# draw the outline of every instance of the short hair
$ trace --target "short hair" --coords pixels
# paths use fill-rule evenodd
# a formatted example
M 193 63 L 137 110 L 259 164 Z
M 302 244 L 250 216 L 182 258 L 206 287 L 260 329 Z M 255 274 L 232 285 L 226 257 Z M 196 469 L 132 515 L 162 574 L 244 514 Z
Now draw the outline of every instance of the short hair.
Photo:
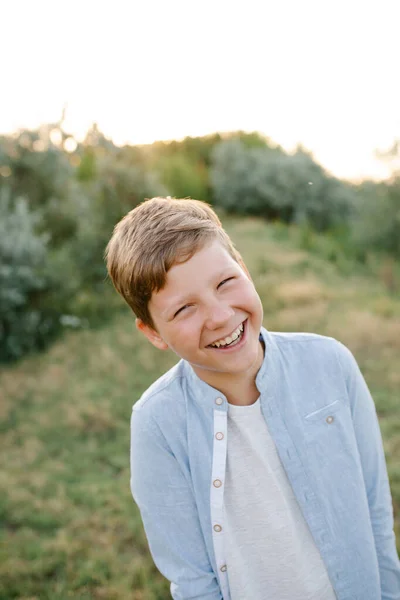
M 105 251 L 105 257 L 108 273 L 116 290 L 125 300 L 136 316 L 146 324 L 156 329 L 148 307 L 153 291 L 157 292 L 165 286 L 167 273 L 173 265 L 187 261 L 208 242 L 218 239 L 236 262 L 241 263 L 241 258 L 228 235 L 223 228 L 219 218 L 209 204 L 198 200 L 155 197 L 141 203 L 123 217 L 116 225 Z

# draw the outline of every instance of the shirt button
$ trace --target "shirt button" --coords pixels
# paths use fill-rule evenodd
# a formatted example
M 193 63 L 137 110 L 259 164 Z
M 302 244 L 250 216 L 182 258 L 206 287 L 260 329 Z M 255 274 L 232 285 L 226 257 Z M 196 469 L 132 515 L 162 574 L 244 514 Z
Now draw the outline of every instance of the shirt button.
M 221 432 L 217 432 L 215 436 L 217 440 L 222 440 L 224 438 L 224 434 Z
M 226 565 L 222 565 L 220 568 L 221 571 L 224 572 L 227 570 L 227 566 Z
M 329 416 L 326 418 L 326 422 L 329 424 L 333 423 L 334 419 L 334 417 L 333 416 Z
M 214 480 L 213 483 L 214 487 L 218 488 L 222 486 L 222 481 L 218 479 Z
M 222 527 L 219 524 L 216 524 L 216 526 L 215 524 L 213 528 L 215 530 L 213 531 L 220 532 L 222 531 Z
M 217 397 L 219 398 L 216 398 L 215 403 L 218 405 L 222 405 L 223 403 L 223 399 L 221 397 Z

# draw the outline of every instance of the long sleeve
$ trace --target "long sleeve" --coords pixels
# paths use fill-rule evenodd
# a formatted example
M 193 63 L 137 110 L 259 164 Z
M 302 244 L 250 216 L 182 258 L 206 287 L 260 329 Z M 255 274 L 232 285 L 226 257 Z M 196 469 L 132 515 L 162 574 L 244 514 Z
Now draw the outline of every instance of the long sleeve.
M 218 582 L 209 560 L 191 487 L 171 450 L 168 446 L 158 425 L 146 411 L 133 409 L 131 423 L 131 489 L 133 497 L 139 507 L 151 554 L 158 569 L 171 583 L 171 594 L 174 600 L 221 600 L 222 596 Z
M 366 383 L 354 357 L 348 348 L 339 342 L 339 358 L 344 372 L 357 442 L 363 473 L 380 572 L 382 600 L 400 600 L 400 563 L 397 553 L 394 532 L 393 509 L 382 439 L 374 403 Z

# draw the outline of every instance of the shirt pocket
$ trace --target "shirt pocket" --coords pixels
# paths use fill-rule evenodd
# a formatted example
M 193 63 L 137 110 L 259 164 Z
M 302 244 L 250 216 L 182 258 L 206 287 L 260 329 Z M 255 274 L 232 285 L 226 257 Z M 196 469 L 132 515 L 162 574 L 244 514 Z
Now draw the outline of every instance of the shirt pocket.
M 320 467 L 335 466 L 343 468 L 348 467 L 350 463 L 358 462 L 358 452 L 354 432 L 350 409 L 343 399 L 338 399 L 318 409 L 311 412 L 303 417 L 303 428 L 306 442 L 313 455 L 313 459 L 318 463 Z
M 309 423 L 316 423 L 324 421 L 331 425 L 334 421 L 334 417 L 344 406 L 343 402 L 336 400 L 304 416 L 304 420 Z M 333 417 L 333 421 L 331 418 L 328 417 Z

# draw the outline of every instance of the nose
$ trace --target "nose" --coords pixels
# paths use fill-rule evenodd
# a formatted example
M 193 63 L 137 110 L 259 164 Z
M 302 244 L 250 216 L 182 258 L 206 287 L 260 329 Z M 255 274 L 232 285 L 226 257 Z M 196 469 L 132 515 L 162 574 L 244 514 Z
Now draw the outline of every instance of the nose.
M 228 304 L 224 304 L 220 302 L 217 302 L 208 307 L 207 312 L 205 325 L 209 330 L 217 329 L 226 325 L 227 322 L 231 319 L 234 314 L 234 310 Z

